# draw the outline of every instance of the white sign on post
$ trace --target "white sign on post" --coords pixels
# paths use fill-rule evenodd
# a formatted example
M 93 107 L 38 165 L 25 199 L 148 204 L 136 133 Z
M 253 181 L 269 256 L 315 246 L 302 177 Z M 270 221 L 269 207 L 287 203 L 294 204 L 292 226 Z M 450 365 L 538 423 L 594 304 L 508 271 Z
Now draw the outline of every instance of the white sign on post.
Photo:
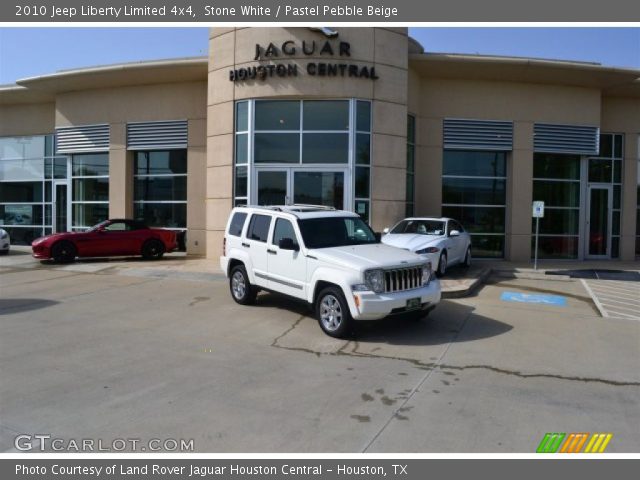
M 544 216 L 544 201 L 534 201 L 533 204 L 533 218 L 543 218 Z
M 532 214 L 536 221 L 535 241 L 534 264 L 534 269 L 537 270 L 538 250 L 539 230 L 539 226 L 540 218 L 544 218 L 544 201 L 534 201 L 532 208 Z

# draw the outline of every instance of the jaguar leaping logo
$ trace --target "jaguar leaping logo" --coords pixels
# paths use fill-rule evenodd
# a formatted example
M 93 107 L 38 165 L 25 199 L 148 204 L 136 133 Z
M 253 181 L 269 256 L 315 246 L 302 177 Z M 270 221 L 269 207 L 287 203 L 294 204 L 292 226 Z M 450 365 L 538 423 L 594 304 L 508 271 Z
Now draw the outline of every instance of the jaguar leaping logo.
M 323 34 L 328 38 L 336 38 L 338 35 L 338 31 L 328 27 L 310 27 L 308 28 L 312 31 L 319 32 Z

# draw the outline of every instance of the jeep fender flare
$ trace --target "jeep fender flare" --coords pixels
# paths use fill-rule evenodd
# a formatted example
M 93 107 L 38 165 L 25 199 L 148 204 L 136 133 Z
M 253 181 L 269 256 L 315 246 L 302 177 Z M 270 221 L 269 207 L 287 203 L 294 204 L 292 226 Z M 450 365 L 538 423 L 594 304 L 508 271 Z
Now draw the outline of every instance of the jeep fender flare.
M 359 314 L 351 290 L 351 285 L 358 283 L 360 281 L 352 271 L 346 270 L 336 270 L 332 268 L 322 267 L 318 267 L 313 273 L 309 283 L 309 287 L 307 291 L 307 301 L 312 305 L 318 292 L 317 287 L 319 283 L 324 282 L 338 286 L 342 291 L 349 306 L 352 316 Z
M 229 277 L 232 266 L 234 263 L 241 262 L 244 266 L 248 276 L 251 283 L 255 285 L 255 279 L 253 271 L 252 263 L 250 257 L 248 253 L 238 249 L 235 249 L 228 253 L 227 271 L 225 272 L 225 276 Z

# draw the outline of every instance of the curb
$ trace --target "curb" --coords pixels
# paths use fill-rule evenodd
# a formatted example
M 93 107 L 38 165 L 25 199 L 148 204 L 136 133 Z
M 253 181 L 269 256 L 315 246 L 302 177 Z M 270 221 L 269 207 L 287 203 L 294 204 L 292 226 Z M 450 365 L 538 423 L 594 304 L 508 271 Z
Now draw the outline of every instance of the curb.
M 491 268 L 485 268 L 480 271 L 478 276 L 467 286 L 463 287 L 454 288 L 450 290 L 442 291 L 441 298 L 445 299 L 450 298 L 462 298 L 468 296 L 474 292 L 493 272 Z

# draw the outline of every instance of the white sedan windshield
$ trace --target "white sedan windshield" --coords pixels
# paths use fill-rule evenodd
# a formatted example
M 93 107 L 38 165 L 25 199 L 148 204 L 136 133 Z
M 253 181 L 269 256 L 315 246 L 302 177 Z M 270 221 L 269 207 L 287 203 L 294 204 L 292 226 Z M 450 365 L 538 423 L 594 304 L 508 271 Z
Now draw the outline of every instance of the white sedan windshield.
M 434 220 L 403 220 L 395 226 L 390 233 L 395 234 L 411 234 L 434 235 L 443 235 L 445 231 L 445 222 Z

